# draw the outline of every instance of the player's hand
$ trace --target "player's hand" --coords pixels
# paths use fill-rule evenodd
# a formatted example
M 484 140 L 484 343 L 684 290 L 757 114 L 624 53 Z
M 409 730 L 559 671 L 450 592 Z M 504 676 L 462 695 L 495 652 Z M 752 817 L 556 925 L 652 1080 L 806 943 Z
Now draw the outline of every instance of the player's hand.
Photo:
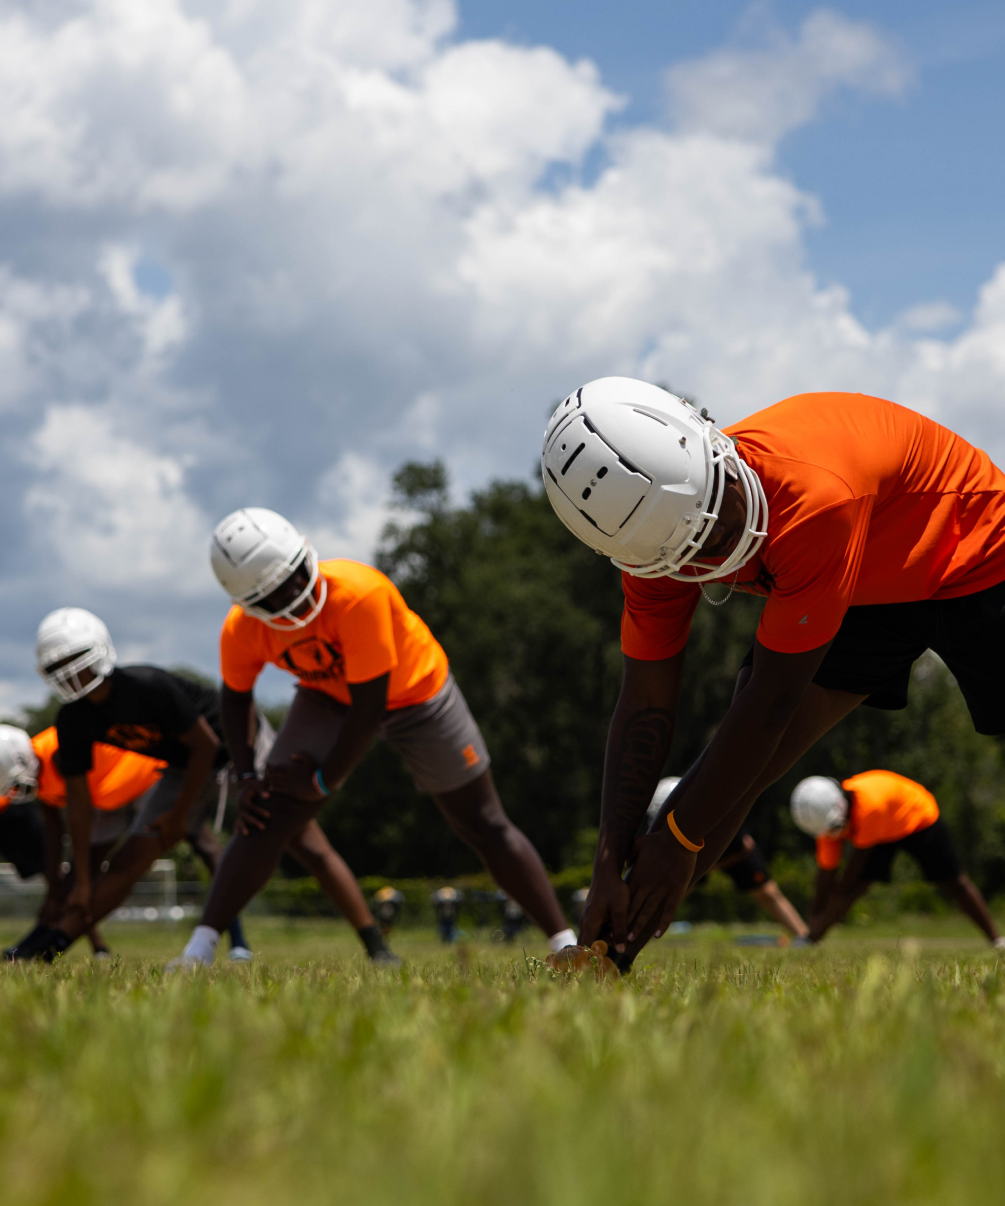
M 176 809 L 172 809 L 152 821 L 147 828 L 147 833 L 159 839 L 162 851 L 166 852 L 174 847 L 185 835 L 188 813 L 188 806 L 181 813 Z
M 313 777 L 318 763 L 307 753 L 300 753 L 292 756 L 288 764 L 267 767 L 266 780 L 270 789 L 298 800 L 309 802 L 318 802 L 326 797 L 316 788 Z
M 635 860 L 627 880 L 630 896 L 628 908 L 628 940 L 636 939 L 655 923 L 654 936 L 660 937 L 670 922 L 691 881 L 696 861 L 696 853 L 688 850 L 679 843 L 667 826 L 641 838 L 636 845 Z
M 595 867 L 593 881 L 581 916 L 579 932 L 579 944 L 589 948 L 603 932 L 619 953 L 624 951 L 627 934 L 627 913 L 630 896 L 629 887 L 622 879 L 619 869 L 612 860 Z
M 90 903 L 91 891 L 89 882 L 82 883 L 78 881 L 74 885 L 67 899 L 65 908 L 67 912 L 77 912 L 81 913 L 85 922 L 90 922 L 91 918 L 90 909 Z
M 270 811 L 264 805 L 263 801 L 268 798 L 269 792 L 263 780 L 257 776 L 243 779 L 238 784 L 238 807 L 234 830 L 241 835 L 250 835 L 253 830 L 264 830 L 271 815 Z

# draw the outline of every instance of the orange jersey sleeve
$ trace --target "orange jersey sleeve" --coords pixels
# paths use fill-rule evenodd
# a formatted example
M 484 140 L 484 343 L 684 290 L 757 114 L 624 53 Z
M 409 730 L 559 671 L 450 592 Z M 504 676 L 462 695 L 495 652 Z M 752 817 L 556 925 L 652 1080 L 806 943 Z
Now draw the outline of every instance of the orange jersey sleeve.
M 266 627 L 259 621 L 246 615 L 239 606 L 234 605 L 227 614 L 221 631 L 220 642 L 221 677 L 226 686 L 234 691 L 243 693 L 252 691 L 259 675 L 270 658 L 261 648 L 260 629 Z
M 886 770 L 870 770 L 843 781 L 842 787 L 853 794 L 850 829 L 852 845 L 859 849 L 867 849 L 877 845 L 897 841 L 933 824 L 939 817 L 938 805 L 933 795 L 919 783 Z
M 669 579 L 645 579 L 622 573 L 622 584 L 625 600 L 621 628 L 622 651 L 628 656 L 640 660 L 661 660 L 678 654 L 686 644 L 693 615 L 701 596 L 700 587 Z
M 816 838 L 816 861 L 819 868 L 825 870 L 835 870 L 840 866 L 843 852 L 843 836 L 822 836 Z

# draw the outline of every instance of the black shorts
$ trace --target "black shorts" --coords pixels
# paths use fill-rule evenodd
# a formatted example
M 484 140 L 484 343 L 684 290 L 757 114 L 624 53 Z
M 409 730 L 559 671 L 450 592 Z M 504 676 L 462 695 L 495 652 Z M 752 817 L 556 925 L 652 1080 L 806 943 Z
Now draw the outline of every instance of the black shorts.
M 955 599 L 850 607 L 813 680 L 819 686 L 867 696 L 865 705 L 888 710 L 903 709 L 907 703 L 911 666 L 929 648 L 940 656 L 958 682 L 978 733 L 993 735 L 1005 734 L 1005 693 L 1000 689 L 1005 677 L 1005 582 L 980 592 Z M 753 647 L 742 661 L 745 667 L 753 664 Z
M 0 855 L 6 861 L 13 863 L 19 876 L 24 879 L 43 872 L 45 865 L 45 847 L 44 830 L 38 808 L 33 804 L 10 805 L 0 812 Z
M 770 869 L 759 846 L 755 844 L 750 851 L 744 853 L 743 838 L 748 831 L 741 829 L 723 852 L 722 859 L 728 859 L 742 853 L 742 858 L 725 866 L 719 866 L 718 869 L 731 878 L 739 891 L 746 892 L 753 891 L 761 887 L 771 879 Z
M 955 879 L 963 872 L 948 828 L 940 817 L 931 825 L 897 841 L 878 845 L 869 849 L 861 878 L 865 882 L 890 882 L 892 862 L 897 852 L 902 850 L 915 859 L 927 881 L 936 883 Z

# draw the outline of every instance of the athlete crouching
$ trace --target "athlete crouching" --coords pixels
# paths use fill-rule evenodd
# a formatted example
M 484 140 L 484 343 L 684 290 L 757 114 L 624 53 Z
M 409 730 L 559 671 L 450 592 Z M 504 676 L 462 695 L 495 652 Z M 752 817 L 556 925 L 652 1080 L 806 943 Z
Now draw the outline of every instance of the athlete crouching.
M 796 395 L 720 431 L 708 415 L 660 388 L 626 378 L 606 378 L 586 384 L 558 406 L 546 431 L 541 467 L 548 497 L 567 528 L 622 570 L 624 678 L 608 739 L 599 839 L 591 890 L 580 926 L 583 943 L 608 935 L 624 966 L 651 936 L 662 934 L 690 885 L 717 862 L 758 796 L 834 725 L 862 703 L 883 708 L 905 707 L 912 663 L 929 647 L 941 657 L 958 681 L 978 733 L 1005 735 L 1005 711 L 1000 686 L 1005 670 L 1005 476 L 984 452 L 927 418 L 881 398 L 839 392 Z M 740 669 L 732 702 L 707 749 L 682 779 L 644 838 L 634 844 L 636 830 L 671 749 L 691 618 L 710 581 L 765 597 L 754 646 Z
M 475 850 L 498 883 L 543 930 L 555 950 L 574 941 L 536 850 L 506 815 L 496 793 L 483 738 L 448 668 L 446 656 L 420 617 L 410 610 L 392 581 L 372 567 L 342 558 L 319 563 L 311 546 L 283 517 L 264 508 L 250 508 L 232 513 L 218 525 L 211 543 L 211 563 L 218 579 L 234 602 L 222 629 L 223 723 L 244 780 L 238 826 L 221 862 L 201 921 L 180 960 L 188 966 L 211 961 L 220 932 L 272 875 L 284 845 L 309 826 L 325 799 L 342 785 L 378 735 L 386 738 L 404 759 L 418 788 L 431 794 L 454 831 Z M 268 662 L 300 680 L 261 781 L 237 750 L 253 709 L 253 685 Z
M 159 668 L 144 665 L 116 667 L 116 655 L 107 629 L 100 619 L 82 608 L 61 608 L 49 614 L 40 624 L 35 645 L 39 673 L 63 703 L 55 720 L 61 772 L 66 788 L 66 816 L 73 856 L 73 881 L 61 916 L 24 957 L 40 957 L 49 961 L 65 951 L 76 939 L 122 903 L 151 864 L 185 838 L 212 873 L 221 852 L 204 818 L 216 798 L 215 772 L 229 761 L 219 722 L 219 697 L 215 689 Z M 91 846 L 94 833 L 94 805 L 88 778 L 95 768 L 95 750 L 101 742 L 164 762 L 157 782 L 145 796 L 125 840 L 106 869 L 91 879 Z M 233 958 L 242 962 L 252 957 L 237 916 L 230 927 Z
M 816 839 L 817 885 L 810 920 L 810 941 L 819 941 L 831 926 L 843 920 L 851 906 L 876 882 L 890 882 L 893 858 L 902 851 L 914 858 L 927 882 L 934 883 L 946 896 L 954 900 L 997 949 L 1005 948 L 1005 938 L 1001 937 L 981 893 L 962 869 L 948 828 L 940 816 L 936 798 L 920 783 L 886 770 L 870 770 L 840 782 L 818 775 L 800 781 L 791 795 L 791 811 L 797 826 Z M 845 842 L 852 850 L 842 874 L 838 876 Z
M 66 875 L 62 870 L 66 784 L 61 772 L 56 728 L 51 726 L 30 739 L 23 729 L 0 724 L 0 808 L 9 816 L 11 805 L 18 812 L 35 814 L 41 837 L 41 862 L 32 873 L 44 871 L 48 889 L 33 930 L 2 953 L 11 960 L 32 957 L 46 946 L 49 929 L 62 917 L 75 877 L 72 865 Z M 93 768 L 87 774 L 88 789 L 95 810 L 90 841 L 89 874 L 94 879 L 118 842 L 124 838 L 144 795 L 155 786 L 166 763 L 133 752 L 98 743 L 94 748 Z M 110 953 L 96 925 L 86 931 L 96 956 Z

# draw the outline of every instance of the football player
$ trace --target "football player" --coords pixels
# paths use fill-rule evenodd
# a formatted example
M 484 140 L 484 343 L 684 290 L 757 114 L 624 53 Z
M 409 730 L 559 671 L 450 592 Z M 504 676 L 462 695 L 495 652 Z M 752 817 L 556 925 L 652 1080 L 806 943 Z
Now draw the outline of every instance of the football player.
M 215 689 L 153 666 L 117 667 L 115 651 L 103 621 L 81 608 L 60 608 L 42 619 L 36 639 L 37 670 L 62 703 L 55 722 L 61 771 L 66 787 L 66 816 L 73 855 L 74 878 L 62 915 L 29 956 L 50 960 L 65 951 L 81 934 L 123 902 L 143 873 L 185 837 L 212 873 L 219 857 L 219 847 L 203 818 L 217 797 L 215 771 L 229 761 L 219 725 L 219 696 Z M 90 854 L 93 831 L 93 802 L 87 776 L 95 767 L 95 748 L 100 742 L 165 762 L 156 786 L 146 795 L 123 843 L 104 872 L 91 879 Z M 245 961 L 252 956 L 237 916 L 230 929 L 233 959 Z
M 780 777 L 819 737 L 861 703 L 893 709 L 905 706 L 911 665 L 928 647 L 939 653 L 957 678 L 979 733 L 1005 733 L 1005 704 L 999 687 L 1005 671 L 1005 477 L 983 452 L 934 422 L 892 402 L 860 394 L 822 393 L 793 396 L 720 432 L 708 415 L 656 386 L 625 378 L 605 378 L 586 385 L 560 404 L 547 427 L 541 463 L 546 490 L 559 517 L 577 536 L 622 569 L 625 604 L 622 626 L 623 686 L 610 728 L 595 871 L 580 934 L 588 944 L 603 930 L 629 959 L 650 935 L 663 932 L 690 883 L 716 863 L 760 792 Z M 742 664 L 733 701 L 706 751 L 685 776 L 638 849 L 628 883 L 622 879 L 626 858 L 671 745 L 691 616 L 711 581 L 766 597 L 755 643 Z
M 234 602 L 221 633 L 222 715 L 238 771 L 245 777 L 239 823 L 215 878 L 203 916 L 180 960 L 189 965 L 211 961 L 219 933 L 271 876 L 284 844 L 314 817 L 326 799 L 340 788 L 377 736 L 384 736 L 404 759 L 418 788 L 431 794 L 454 831 L 475 850 L 498 883 L 525 909 L 557 949 L 573 940 L 538 853 L 506 815 L 494 787 L 484 740 L 449 669 L 446 655 L 421 618 L 409 609 L 391 579 L 367 565 L 344 559 L 319 562 L 309 542 L 283 517 L 267 509 L 250 508 L 233 512 L 216 527 L 211 544 L 211 562 L 217 578 Z M 254 683 L 268 662 L 298 678 L 298 689 L 268 761 L 264 782 L 256 777 L 247 754 L 238 748 L 252 712 Z
M 804 779 L 795 787 L 790 800 L 792 815 L 799 828 L 816 838 L 817 884 L 810 920 L 810 941 L 819 941 L 830 927 L 844 919 L 850 907 L 876 882 L 890 882 L 893 858 L 900 850 L 913 857 L 927 882 L 935 883 L 982 931 L 995 948 L 1005 949 L 1005 938 L 1001 937 L 981 893 L 962 869 L 948 828 L 941 818 L 936 798 L 920 783 L 886 770 L 869 770 L 840 782 L 820 775 Z M 842 875 L 838 877 L 846 841 L 852 850 Z
M 798 939 L 805 939 L 809 933 L 809 927 L 772 877 L 765 856 L 751 834 L 742 826 L 727 845 L 715 867 L 731 878 L 737 890 L 749 894 L 770 917 L 789 931 Z M 647 823 L 651 824 L 657 817 L 662 806 L 680 781 L 679 777 L 668 777 L 660 780 L 646 814 Z
M 44 934 L 60 919 L 73 881 L 72 867 L 69 875 L 62 875 L 63 815 L 66 804 L 66 784 L 61 774 L 57 733 L 53 725 L 31 738 L 20 728 L 0 724 L 0 818 L 31 815 L 42 849 L 31 843 L 31 866 L 22 870 L 26 850 L 22 844 L 20 863 L 13 859 L 23 879 L 42 870 L 49 886 L 34 929 L 2 953 L 9 959 L 26 958 L 37 953 Z M 88 789 L 95 809 L 91 833 L 89 868 L 92 880 L 129 827 L 137 801 L 156 784 L 166 763 L 100 743 L 94 747 L 94 764 L 87 776 Z M 95 925 L 86 931 L 96 956 L 110 953 Z M 41 809 L 30 806 L 36 799 Z M 22 821 L 22 831 L 29 831 Z M 0 819 L 0 842 L 3 832 Z

